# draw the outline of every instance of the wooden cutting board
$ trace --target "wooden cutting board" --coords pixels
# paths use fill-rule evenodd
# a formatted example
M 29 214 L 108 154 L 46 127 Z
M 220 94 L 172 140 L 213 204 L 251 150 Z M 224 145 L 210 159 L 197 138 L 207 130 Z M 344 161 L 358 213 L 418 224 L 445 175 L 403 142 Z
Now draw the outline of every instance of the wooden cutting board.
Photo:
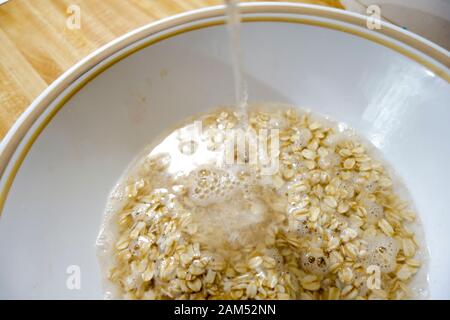
M 52 82 L 66 70 L 91 52 L 124 33 L 158 19 L 197 8 L 220 4 L 222 0 L 10 0 L 0 7 L 0 139 L 4 136 L 13 123 L 34 99 Z M 65 24 L 70 15 L 70 5 L 77 5 L 80 9 L 81 29 L 69 29 Z M 299 0 L 293 2 L 311 3 L 342 8 L 339 0 Z

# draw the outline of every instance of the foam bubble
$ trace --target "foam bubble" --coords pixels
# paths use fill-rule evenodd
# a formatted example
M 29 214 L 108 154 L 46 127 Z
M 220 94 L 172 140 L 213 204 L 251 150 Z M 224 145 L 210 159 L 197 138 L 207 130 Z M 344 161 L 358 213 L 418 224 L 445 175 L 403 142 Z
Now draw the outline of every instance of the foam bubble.
M 274 260 L 276 264 L 276 268 L 279 269 L 283 268 L 284 264 L 284 259 L 282 255 L 280 253 L 278 249 L 274 248 L 269 248 L 271 249 L 267 249 L 266 252 L 267 256 L 273 259 L 275 259 Z
M 190 183 L 189 196 L 192 201 L 197 205 L 202 206 L 207 206 L 214 203 L 219 203 L 231 198 L 236 191 L 236 177 L 228 172 L 227 171 L 211 167 L 204 166 L 195 170 L 190 173 L 188 179 Z
M 365 200 L 364 205 L 365 208 L 367 213 L 367 217 L 369 221 L 369 222 L 373 223 L 378 221 L 379 220 L 384 217 L 384 207 L 375 201 L 371 200 Z
M 366 240 L 368 244 L 367 249 L 368 254 L 364 261 L 366 266 L 374 265 L 379 267 L 381 272 L 385 273 L 389 273 L 395 270 L 396 264 L 396 260 L 397 254 L 399 250 L 397 241 L 395 239 L 385 236 L 379 235 L 377 236 L 368 237 Z
M 322 156 L 319 160 L 319 167 L 324 170 L 336 165 L 340 163 L 341 159 L 341 157 L 336 153 L 331 153 L 323 157 Z
M 378 182 L 374 180 L 372 180 L 368 182 L 364 185 L 364 190 L 369 193 L 373 193 L 377 191 L 378 189 Z
M 316 253 L 303 253 L 300 258 L 299 262 L 303 270 L 318 275 L 324 275 L 328 273 L 329 271 L 329 259 L 325 255 Z
M 353 181 L 348 181 L 346 180 L 341 182 L 339 188 L 345 191 L 346 193 L 346 198 L 351 198 L 354 196 L 355 192 L 354 183 L 351 182 Z
M 298 130 L 295 141 L 294 140 L 295 145 L 301 148 L 303 148 L 307 146 L 312 137 L 312 134 L 309 129 L 303 128 L 299 130 Z
M 289 228 L 291 232 L 293 232 L 299 236 L 302 237 L 306 237 L 312 235 L 315 231 L 308 226 L 308 221 L 305 219 L 294 219 L 290 221 L 290 223 Z

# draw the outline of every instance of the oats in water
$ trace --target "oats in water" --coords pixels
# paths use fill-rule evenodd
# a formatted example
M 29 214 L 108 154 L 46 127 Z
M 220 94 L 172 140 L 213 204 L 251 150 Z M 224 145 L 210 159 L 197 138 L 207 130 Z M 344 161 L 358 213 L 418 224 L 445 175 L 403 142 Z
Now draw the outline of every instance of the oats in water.
M 251 106 L 248 110 L 248 127 L 242 127 L 235 109 L 223 108 L 201 116 L 171 132 L 155 145 L 151 146 L 133 163 L 112 193 L 107 206 L 105 221 L 98 242 L 100 260 L 105 279 L 105 289 L 111 298 L 144 299 L 396 299 L 423 298 L 426 294 L 426 251 L 421 229 L 403 187 L 369 144 L 354 134 L 329 120 L 297 108 L 264 104 Z

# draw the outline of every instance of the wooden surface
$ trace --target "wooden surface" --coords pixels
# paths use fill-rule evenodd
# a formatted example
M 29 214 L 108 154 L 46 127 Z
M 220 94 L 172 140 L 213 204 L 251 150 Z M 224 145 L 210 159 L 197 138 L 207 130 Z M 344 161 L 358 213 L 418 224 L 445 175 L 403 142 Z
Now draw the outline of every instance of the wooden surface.
M 11 0 L 0 6 L 0 139 L 4 136 L 13 123 L 34 99 L 53 81 L 66 70 L 89 53 L 124 33 L 158 19 L 197 8 L 220 4 L 222 0 Z M 66 21 L 70 15 L 68 8 L 72 5 L 78 5 L 81 12 L 81 28 L 72 30 L 66 27 Z M 295 2 L 311 3 L 339 7 L 341 2 L 335 0 L 299 0 Z

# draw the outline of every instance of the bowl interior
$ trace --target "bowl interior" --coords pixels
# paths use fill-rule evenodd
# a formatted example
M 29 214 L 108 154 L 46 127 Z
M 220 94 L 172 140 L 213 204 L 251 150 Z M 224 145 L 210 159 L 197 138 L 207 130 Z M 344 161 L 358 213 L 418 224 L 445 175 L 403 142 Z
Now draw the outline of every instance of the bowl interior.
M 130 161 L 159 133 L 186 117 L 219 105 L 231 104 L 234 98 L 233 83 L 226 29 L 223 25 L 213 25 L 172 36 L 144 48 L 113 65 L 93 79 L 69 100 L 40 134 L 25 159 L 10 190 L 0 222 L 0 254 L 3 258 L 0 267 L 0 298 L 102 298 L 100 276 L 94 247 L 107 196 Z M 308 108 L 349 124 L 375 144 L 408 187 L 423 223 L 430 252 L 430 282 L 432 298 L 449 298 L 450 274 L 450 255 L 446 254 L 450 236 L 446 228 L 450 221 L 448 207 L 450 173 L 447 167 L 450 156 L 450 130 L 449 87 L 447 82 L 417 62 L 389 48 L 361 37 L 336 30 L 303 23 L 266 21 L 245 23 L 243 29 L 243 51 L 251 101 L 271 101 L 289 103 Z M 72 266 L 78 267 L 81 274 L 81 290 L 71 290 L 68 285 L 75 270 Z M 66 90 L 65 94 L 70 93 L 83 78 Z M 44 123 L 45 113 L 37 123 Z M 142 40 L 149 42 L 155 35 Z

